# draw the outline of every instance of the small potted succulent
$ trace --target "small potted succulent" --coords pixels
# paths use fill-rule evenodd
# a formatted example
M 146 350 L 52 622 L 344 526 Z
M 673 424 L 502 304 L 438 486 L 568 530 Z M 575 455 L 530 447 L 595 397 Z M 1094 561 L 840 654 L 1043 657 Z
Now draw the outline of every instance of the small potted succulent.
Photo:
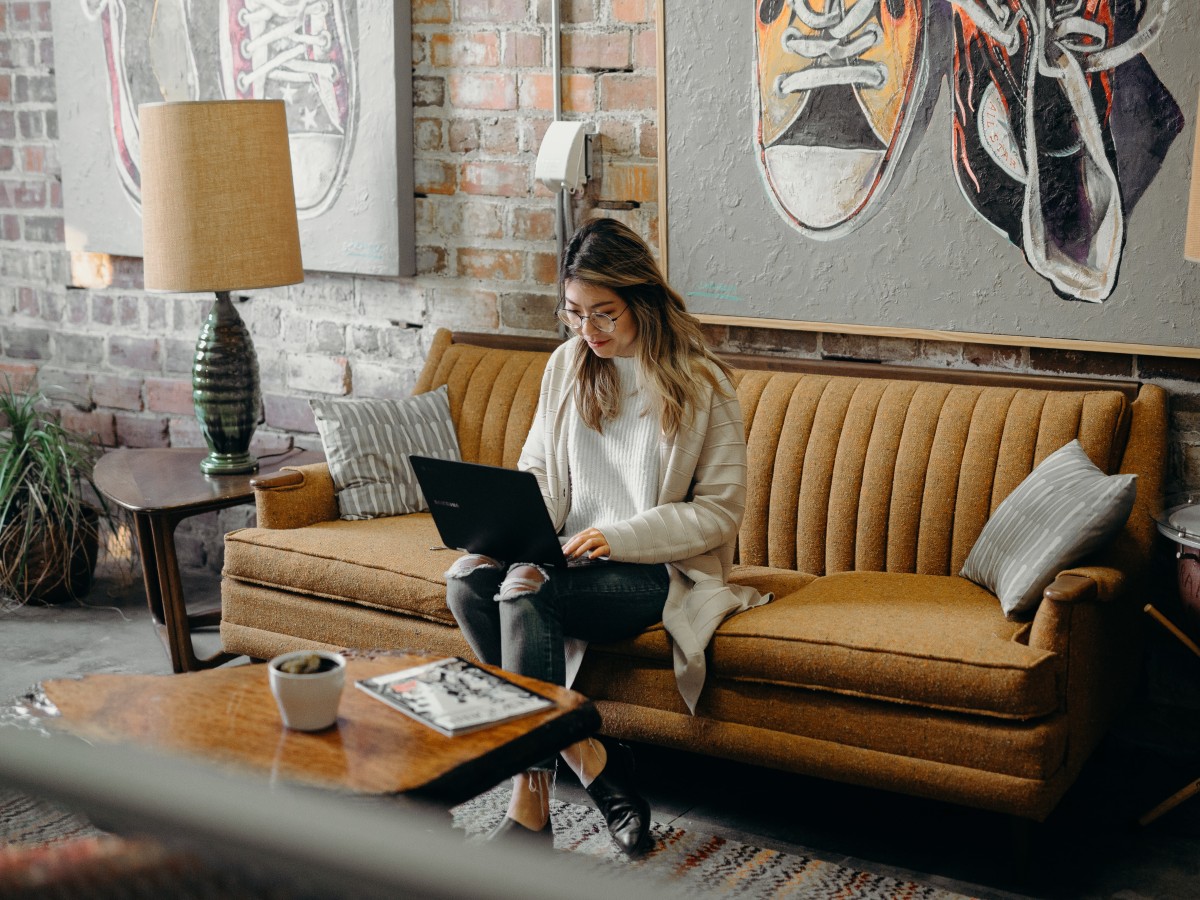
M 104 498 L 95 489 L 91 474 L 100 449 L 86 437 L 63 426 L 40 391 L 19 392 L 7 381 L 0 383 L 0 596 L 6 603 L 19 605 L 29 601 L 60 602 L 85 596 L 91 585 L 97 561 L 100 529 L 111 520 Z
M 334 652 L 301 650 L 285 653 L 274 658 L 268 664 L 269 687 L 278 705 L 283 723 L 288 728 L 301 731 L 318 731 L 336 725 L 339 703 L 345 680 L 346 658 L 342 655 Z

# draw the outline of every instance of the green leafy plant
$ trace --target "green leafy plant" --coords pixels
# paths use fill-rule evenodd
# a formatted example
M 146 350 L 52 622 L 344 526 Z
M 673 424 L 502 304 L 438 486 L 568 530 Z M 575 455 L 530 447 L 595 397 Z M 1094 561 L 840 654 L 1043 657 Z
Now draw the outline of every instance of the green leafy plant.
M 54 602 L 81 597 L 89 590 L 97 559 L 100 529 L 111 522 L 108 507 L 92 481 L 92 470 L 100 451 L 88 438 L 63 426 L 41 392 L 17 392 L 7 380 L 0 388 L 0 595 L 20 605 L 33 599 Z

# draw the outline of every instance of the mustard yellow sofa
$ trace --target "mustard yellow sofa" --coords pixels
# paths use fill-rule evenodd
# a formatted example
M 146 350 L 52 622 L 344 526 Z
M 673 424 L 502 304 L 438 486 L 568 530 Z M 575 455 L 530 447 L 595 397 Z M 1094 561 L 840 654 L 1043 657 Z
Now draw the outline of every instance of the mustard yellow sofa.
M 1135 684 L 1139 653 L 1136 586 L 1155 534 L 1150 514 L 1161 492 L 1166 441 L 1166 395 L 1153 385 L 731 356 L 746 426 L 751 480 L 735 578 L 775 593 L 776 601 L 726 620 L 711 643 L 708 681 L 694 717 L 675 689 L 668 638 L 661 624 L 628 641 L 590 647 L 575 687 L 595 699 L 608 734 L 831 779 L 940 799 L 1039 820 L 1053 810 Z M 407 648 L 471 656 L 444 602 L 444 572 L 457 554 L 432 549 L 441 543 L 427 513 L 364 521 L 340 521 L 329 471 L 321 464 L 263 479 L 256 494 L 259 525 L 226 536 L 221 633 L 225 650 L 263 658 L 298 647 Z M 1122 533 L 1103 553 L 1059 575 L 1030 621 L 1008 621 L 995 595 L 956 574 L 991 513 L 1043 458 L 1075 437 L 1102 470 L 1138 474 L 1138 501 Z M 446 384 L 464 460 L 514 466 L 534 412 L 539 381 L 552 342 L 450 334 L 438 332 L 416 391 Z

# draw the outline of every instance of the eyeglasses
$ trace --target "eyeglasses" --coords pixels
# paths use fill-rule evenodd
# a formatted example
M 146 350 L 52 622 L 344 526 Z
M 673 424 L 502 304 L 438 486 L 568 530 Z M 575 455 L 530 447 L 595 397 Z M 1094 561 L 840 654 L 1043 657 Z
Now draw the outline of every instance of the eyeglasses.
M 603 333 L 612 333 L 616 327 L 616 321 L 628 310 L 628 306 L 615 317 L 604 313 L 595 313 L 586 316 L 582 316 L 575 312 L 564 307 L 559 307 L 556 311 L 557 319 L 568 327 L 577 330 L 582 329 L 584 321 L 590 320 L 594 328 Z

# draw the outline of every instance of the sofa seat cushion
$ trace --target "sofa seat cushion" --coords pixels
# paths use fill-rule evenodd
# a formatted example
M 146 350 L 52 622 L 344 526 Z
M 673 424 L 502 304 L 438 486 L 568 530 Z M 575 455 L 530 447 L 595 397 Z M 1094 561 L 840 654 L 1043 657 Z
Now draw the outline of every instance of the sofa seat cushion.
M 1050 714 L 1058 708 L 1057 677 L 1061 661 L 1050 651 L 1030 648 L 1025 642 L 1029 626 L 1007 621 L 993 594 L 961 577 L 854 571 L 826 576 L 778 600 L 731 617 L 717 630 L 711 648 L 710 677 L 780 684 L 894 701 L 923 707 L 1015 719 L 1030 719 Z
M 223 576 L 287 591 L 401 612 L 446 624 L 456 622 L 445 603 L 446 587 L 444 573 L 458 556 L 457 552 L 432 550 L 442 544 L 429 513 L 412 514 L 361 521 L 332 521 L 286 530 L 247 528 L 226 535 Z
M 817 576 L 792 570 L 765 566 L 733 565 L 729 574 L 729 583 L 749 585 L 762 593 L 773 593 L 777 598 L 789 595 L 813 582 Z M 602 652 L 618 656 L 626 656 L 644 660 L 649 660 L 671 665 L 673 651 L 669 636 L 661 622 L 630 638 L 597 646 L 603 648 Z

